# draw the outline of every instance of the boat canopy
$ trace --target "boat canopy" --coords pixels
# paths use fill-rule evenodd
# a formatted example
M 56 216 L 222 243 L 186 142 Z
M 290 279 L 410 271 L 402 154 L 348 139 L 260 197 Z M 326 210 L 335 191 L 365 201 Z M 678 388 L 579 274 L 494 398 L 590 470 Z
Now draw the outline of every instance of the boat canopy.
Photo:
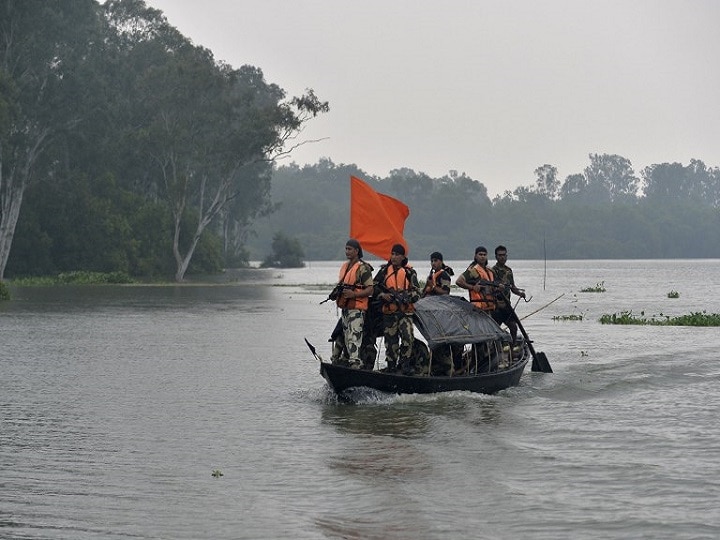
M 482 342 L 492 340 L 498 340 L 509 341 L 509 336 L 489 315 L 476 308 L 468 301 L 460 297 L 450 295 L 427 296 L 415 303 L 414 321 L 416 326 L 431 347 L 443 344 L 462 344 Z

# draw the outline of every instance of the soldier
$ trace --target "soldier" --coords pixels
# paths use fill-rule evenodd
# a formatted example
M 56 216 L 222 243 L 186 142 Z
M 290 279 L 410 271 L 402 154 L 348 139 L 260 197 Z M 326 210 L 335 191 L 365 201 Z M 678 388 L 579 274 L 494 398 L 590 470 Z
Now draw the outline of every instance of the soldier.
M 443 257 L 441 253 L 436 251 L 430 255 L 431 270 L 422 293 L 422 297 L 434 295 L 445 295 L 450 293 L 451 277 L 454 273 L 453 269 L 445 265 L 443 261 Z
M 422 297 L 431 296 L 446 295 L 450 294 L 451 276 L 455 274 L 452 268 L 444 264 L 442 253 L 435 251 L 430 256 L 431 270 L 422 293 Z M 462 347 L 455 347 L 445 344 L 432 347 L 432 375 L 451 375 L 453 367 L 453 357 L 462 355 Z
M 408 260 L 405 256 L 405 248 L 401 244 L 397 244 L 392 247 L 390 258 L 387 264 L 383 265 L 374 278 L 375 288 L 375 295 L 382 303 L 384 339 L 386 352 L 387 371 L 395 371 L 400 367 L 404 375 L 411 375 L 415 373 L 415 359 L 413 355 L 413 344 L 414 340 L 412 316 L 414 309 L 414 304 L 419 298 L 419 287 L 415 270 L 408 265 Z M 402 354 L 401 352 L 400 341 L 402 341 Z
M 513 293 L 522 298 L 526 297 L 524 290 L 517 288 L 515 284 L 512 269 L 506 265 L 507 257 L 507 248 L 502 245 L 498 245 L 495 249 L 496 264 L 491 268 L 497 281 L 505 287 L 499 288 L 496 297 L 496 308 L 493 313 L 493 317 L 498 324 L 505 324 L 510 332 L 513 344 L 516 341 L 518 329 L 511 303 L 510 297 Z
M 474 261 L 470 265 L 465 272 L 458 277 L 456 281 L 456 285 L 461 288 L 468 290 L 470 302 L 476 307 L 490 314 L 494 311 L 496 304 L 494 280 L 494 274 L 487 266 L 488 262 L 487 255 L 487 249 L 482 246 L 478 246 L 475 251 Z
M 339 275 L 339 281 L 333 293 L 337 291 L 336 302 L 341 311 L 342 336 L 344 340 L 334 339 L 331 363 L 336 364 L 341 363 L 342 356 L 347 356 L 350 368 L 361 369 L 363 365 L 360 358 L 360 353 L 363 337 L 363 331 L 365 316 L 373 290 L 372 267 L 362 260 L 363 252 L 359 242 L 355 239 L 350 239 L 346 242 L 345 251 L 347 261 L 342 265 Z

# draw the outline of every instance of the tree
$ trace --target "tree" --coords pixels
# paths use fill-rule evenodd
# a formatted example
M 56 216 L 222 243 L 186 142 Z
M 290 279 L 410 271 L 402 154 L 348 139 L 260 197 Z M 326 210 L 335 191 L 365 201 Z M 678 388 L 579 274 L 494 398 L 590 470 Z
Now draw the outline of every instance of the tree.
M 292 268 L 304 266 L 303 258 L 304 254 L 302 247 L 298 239 L 286 236 L 283 232 L 277 232 L 273 238 L 272 245 L 272 254 L 267 257 L 262 264 L 263 267 L 277 267 Z
M 560 195 L 561 199 L 567 201 L 567 200 L 580 199 L 587 190 L 588 185 L 586 177 L 582 174 L 574 174 L 567 176 L 560 190 Z
M 605 197 L 614 202 L 632 202 L 636 200 L 639 180 L 636 176 L 629 160 L 619 155 L 599 154 L 589 154 L 590 164 L 584 171 L 590 191 L 600 197 Z
M 3 279 L 26 188 L 34 180 L 51 176 L 59 164 L 56 159 L 43 159 L 60 134 L 76 126 L 86 114 L 88 88 L 79 83 L 84 65 L 92 62 L 93 52 L 101 42 L 98 31 L 100 20 L 97 15 L 98 5 L 92 0 L 75 0 L 64 2 L 49 2 L 41 0 L 4 0 L 0 5 L 0 280 Z
M 546 164 L 533 171 L 537 177 L 536 182 L 536 191 L 540 194 L 551 200 L 557 199 L 560 187 L 560 182 L 557 177 L 558 171 L 556 167 L 548 164 Z
M 153 10 L 142 9 L 145 4 L 134 2 L 137 9 L 123 10 L 126 4 L 119 0 L 111 5 L 111 17 L 118 29 L 150 28 L 151 34 L 139 34 L 139 39 L 128 39 L 128 47 L 141 49 L 142 55 L 129 54 L 135 68 L 136 91 L 146 98 L 138 116 L 141 144 L 155 172 L 150 184 L 167 203 L 174 219 L 173 252 L 176 262 L 175 280 L 182 282 L 200 237 L 217 216 L 242 224 L 257 213 L 267 199 L 267 184 L 261 180 L 274 160 L 291 152 L 297 145 L 291 144 L 306 122 L 329 109 L 327 102 L 321 102 L 310 89 L 302 96 L 286 100 L 284 91 L 275 85 L 266 83 L 260 69 L 250 66 L 235 69 L 215 61 L 210 51 L 193 45 L 170 26 Z M 188 239 L 182 236 L 182 220 L 189 214 L 197 224 Z M 245 204 L 230 206 L 230 202 L 241 196 Z M 148 56 L 154 60 L 150 67 L 144 63 Z M 226 208 L 240 213 L 234 216 L 228 211 L 223 215 Z

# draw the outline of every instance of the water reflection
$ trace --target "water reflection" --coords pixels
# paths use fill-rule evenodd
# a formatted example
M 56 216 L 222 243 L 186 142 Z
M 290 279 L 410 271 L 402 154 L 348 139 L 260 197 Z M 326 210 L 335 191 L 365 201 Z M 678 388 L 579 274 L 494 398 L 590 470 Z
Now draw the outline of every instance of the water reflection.
M 322 413 L 322 422 L 333 426 L 341 432 L 361 435 L 394 437 L 399 438 L 415 438 L 427 432 L 429 422 L 428 417 L 416 408 L 396 403 L 396 406 L 387 406 L 380 404 L 376 406 L 356 406 L 342 405 L 326 407 Z
M 272 298 L 272 289 L 251 284 L 219 285 L 134 285 L 130 286 L 114 285 L 76 286 L 71 285 L 55 287 L 16 287 L 11 290 L 13 300 L 9 303 L 0 303 L 0 309 L 11 310 L 15 312 L 28 312 L 41 311 L 45 313 L 80 313 L 96 309 L 118 308 L 130 310 L 156 310 L 173 309 L 184 310 L 202 308 L 217 310 L 242 309 L 246 307 L 260 308 L 256 302 L 262 302 Z

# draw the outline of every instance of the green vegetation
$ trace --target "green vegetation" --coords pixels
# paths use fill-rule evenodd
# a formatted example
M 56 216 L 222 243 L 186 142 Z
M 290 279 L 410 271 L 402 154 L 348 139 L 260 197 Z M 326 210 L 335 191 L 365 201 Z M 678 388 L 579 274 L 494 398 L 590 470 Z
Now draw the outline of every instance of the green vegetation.
M 558 321 L 580 321 L 584 320 L 586 313 L 581 312 L 579 313 L 575 313 L 568 315 L 561 315 L 553 316 L 551 320 Z
M 10 298 L 10 292 L 5 282 L 1 281 L 0 282 L 0 301 L 7 300 L 11 299 Z
M 680 295 L 679 292 L 675 291 L 676 290 L 671 290 L 671 291 L 667 293 L 667 297 L 671 299 L 675 299 L 679 298 Z
M 599 293 L 606 292 L 606 290 L 604 286 L 604 281 L 600 282 L 599 282 L 593 287 L 589 287 L 581 289 L 580 292 L 587 293 Z
M 49 276 L 21 278 L 13 280 L 13 285 L 24 286 L 43 286 L 66 285 L 113 284 L 129 284 L 138 282 L 124 272 L 112 272 L 108 273 L 81 271 L 59 273 L 56 277 L 47 277 Z
M 642 196 L 623 194 L 620 185 L 633 172 L 623 157 L 591 154 L 585 171 L 568 176 L 557 193 L 533 187 L 521 186 L 491 199 L 483 182 L 451 170 L 447 175 L 435 177 L 407 168 L 394 169 L 385 177 L 374 177 L 355 164 L 336 164 L 327 159 L 301 167 L 292 164 L 274 169 L 270 196 L 280 209 L 256 220 L 254 226 L 257 236 L 248 236 L 247 245 L 252 260 L 262 260 L 276 231 L 292 232 L 301 241 L 307 260 L 344 260 L 344 243 L 348 236 L 349 176 L 354 175 L 364 179 L 376 190 L 401 200 L 409 206 L 410 212 L 405 228 L 405 236 L 410 246 L 410 264 L 424 259 L 434 250 L 440 250 L 447 260 L 471 260 L 473 248 L 477 245 L 477 213 L 483 214 L 483 241 L 491 248 L 500 243 L 510 246 L 512 259 L 562 259 L 627 258 L 691 258 L 716 257 L 720 250 L 720 171 L 693 159 L 689 165 L 668 164 L 646 167 L 642 172 Z M 443 234 L 438 227 L 439 215 L 445 230 L 454 231 L 451 235 Z M 545 175 L 544 169 L 535 173 Z
M 303 258 L 304 256 L 303 250 L 298 239 L 288 237 L 282 233 L 278 233 L 273 237 L 272 248 L 272 254 L 267 257 L 260 266 L 264 267 L 295 268 L 304 266 Z
M 196 45 L 167 22 L 161 11 L 148 7 L 143 0 L 57 2 L 3 1 L 0 37 L 0 163 L 3 188 L 0 192 L 0 280 L 7 276 L 49 275 L 78 268 L 102 272 L 126 272 L 133 276 L 170 275 L 181 282 L 186 274 L 221 270 L 223 262 L 236 261 L 252 220 L 274 209 L 268 196 L 273 160 L 300 145 L 296 139 L 307 122 L 330 109 L 309 88 L 302 96 L 288 97 L 283 89 L 266 81 L 260 68 L 245 65 L 237 69 L 215 58 L 210 50 Z
M 689 314 L 676 317 L 660 314 L 656 316 L 645 317 L 645 313 L 641 311 L 640 316 L 633 315 L 631 311 L 624 311 L 616 314 L 603 314 L 598 321 L 603 324 L 634 325 L 686 326 L 709 327 L 720 326 L 720 314 L 716 313 L 712 314 L 705 312 L 692 312 Z

